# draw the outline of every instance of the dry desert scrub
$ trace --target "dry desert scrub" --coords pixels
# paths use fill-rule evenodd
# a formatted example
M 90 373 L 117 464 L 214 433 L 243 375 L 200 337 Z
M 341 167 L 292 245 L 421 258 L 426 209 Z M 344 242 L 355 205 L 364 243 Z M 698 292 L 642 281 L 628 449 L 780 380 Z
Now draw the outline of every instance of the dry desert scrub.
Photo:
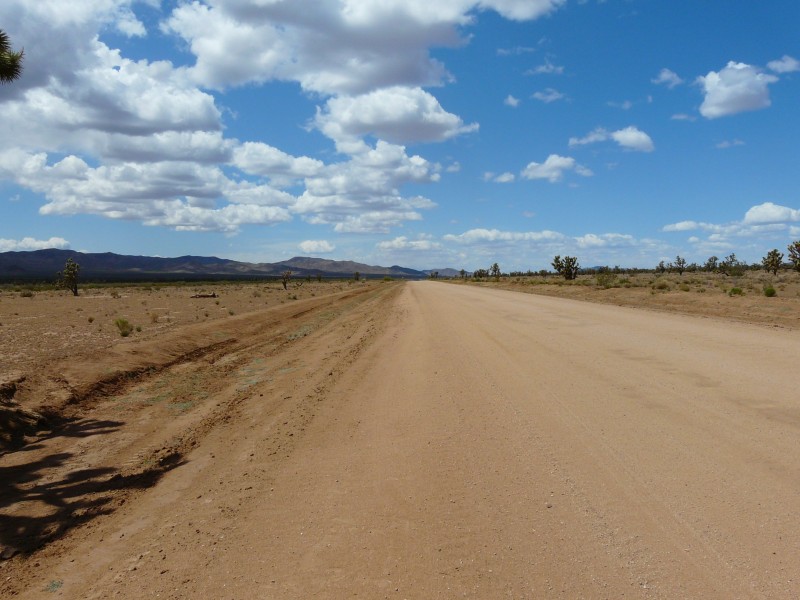
M 127 343 L 132 338 L 147 339 L 197 321 L 212 321 L 268 308 L 280 303 L 286 294 L 279 281 L 238 283 L 214 282 L 125 285 L 98 285 L 87 282 L 81 286 L 80 295 L 76 297 L 66 290 L 55 290 L 52 285 L 26 286 L 0 285 L 0 347 L 4 348 L 2 368 L 11 371 L 43 368 L 52 361 L 120 343 Z M 291 291 L 299 299 L 339 292 L 348 288 L 348 282 L 341 280 L 313 281 Z M 127 320 L 130 328 L 126 338 L 114 321 L 119 318 Z M 216 293 L 218 299 L 200 298 L 190 298 L 199 293 Z M 368 285 L 380 285 L 379 281 L 370 281 Z M 224 310 L 218 305 L 221 298 L 223 302 Z M 31 292 L 23 297 L 20 292 Z
M 783 269 L 776 275 L 762 271 L 749 270 L 738 276 L 729 276 L 719 273 L 693 272 L 656 274 L 652 272 L 583 274 L 573 281 L 565 281 L 563 277 L 552 275 L 502 277 L 496 282 L 492 279 L 451 279 L 450 283 L 498 288 L 530 293 L 626 306 L 715 317 L 796 329 L 800 328 L 800 272 Z

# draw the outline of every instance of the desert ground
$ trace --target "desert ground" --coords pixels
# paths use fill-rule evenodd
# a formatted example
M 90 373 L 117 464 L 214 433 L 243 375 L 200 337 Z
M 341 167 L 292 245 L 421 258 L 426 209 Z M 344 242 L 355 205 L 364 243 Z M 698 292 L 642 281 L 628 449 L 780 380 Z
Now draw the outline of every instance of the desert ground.
M 85 289 L 78 298 L 46 290 L 28 297 L 9 289 L 0 294 L 4 413 L 21 415 L 0 456 L 0 596 L 19 598 L 766 598 L 800 598 L 800 407 L 795 382 L 800 343 L 795 274 L 786 274 L 776 297 L 766 298 L 758 281 L 732 296 L 714 281 L 686 282 L 607 288 L 597 282 L 553 285 L 510 280 L 456 285 L 434 282 L 312 282 L 284 291 L 279 283 Z M 124 317 L 135 327 L 124 339 L 113 321 Z M 203 291 L 219 298 L 189 298 Z

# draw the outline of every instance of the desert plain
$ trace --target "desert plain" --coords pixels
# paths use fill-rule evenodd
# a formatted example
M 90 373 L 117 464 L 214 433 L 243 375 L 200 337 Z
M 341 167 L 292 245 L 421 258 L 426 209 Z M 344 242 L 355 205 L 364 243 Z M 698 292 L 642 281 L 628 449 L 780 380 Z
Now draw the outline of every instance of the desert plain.
M 0 469 L 0 595 L 4 598 L 624 598 L 800 598 L 800 402 L 795 383 L 800 352 L 800 276 L 786 270 L 775 277 L 752 271 L 737 280 L 706 274 L 620 276 L 610 279 L 503 278 L 498 282 L 310 281 L 283 288 L 278 282 L 84 287 L 77 298 L 60 291 L 4 288 L 0 296 L 4 432 Z M 126 338 L 119 333 L 118 318 L 132 325 Z M 762 294 L 766 283 L 776 287 L 775 298 Z

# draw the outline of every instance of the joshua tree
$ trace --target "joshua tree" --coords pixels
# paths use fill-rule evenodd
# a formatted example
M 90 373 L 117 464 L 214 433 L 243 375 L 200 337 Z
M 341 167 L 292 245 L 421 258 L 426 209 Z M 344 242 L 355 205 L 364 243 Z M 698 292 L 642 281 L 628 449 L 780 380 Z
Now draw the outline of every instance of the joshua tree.
M 680 256 L 676 256 L 676 260 L 674 265 L 675 270 L 678 271 L 679 275 L 682 275 L 686 269 L 687 264 L 685 259 Z
M 57 274 L 58 277 L 57 286 L 63 288 L 70 290 L 74 296 L 78 296 L 78 275 L 80 268 L 79 264 L 75 263 L 72 258 L 68 258 L 63 271 Z
M 787 248 L 789 255 L 789 260 L 793 265 L 794 269 L 800 271 L 800 240 L 793 242 L 787 246 Z
M 777 271 L 781 268 L 784 255 L 776 249 L 772 249 L 765 257 L 762 258 L 762 264 L 765 270 L 773 273 L 773 276 L 777 275 Z
M 495 281 L 499 281 L 500 275 L 501 275 L 501 271 L 498 263 L 496 262 L 490 267 L 489 271 L 489 275 L 495 279 Z
M 706 262 L 703 267 L 704 270 L 708 272 L 714 272 L 718 270 L 719 264 L 719 260 L 717 256 L 711 256 Z
M 359 281 L 361 276 L 360 272 L 356 271 L 355 273 L 354 271 L 354 279 L 355 281 Z
M 555 270 L 567 280 L 574 280 L 577 276 L 580 268 L 577 257 L 566 256 L 562 259 L 560 255 L 556 255 L 551 263 Z
M 719 263 L 719 270 L 727 276 L 742 276 L 744 273 L 746 265 L 737 259 L 735 253 L 733 253 L 726 257 L 723 261 Z
M 0 30 L 0 83 L 8 83 L 19 78 L 22 72 L 22 65 L 23 51 L 15 52 L 11 50 L 10 40 L 8 36 L 4 31 Z
M 461 280 L 466 278 L 466 273 L 465 269 L 462 268 L 459 272 Z
M 292 270 L 288 270 L 283 272 L 281 276 L 282 284 L 285 290 L 289 289 L 288 288 L 288 284 L 292 277 Z

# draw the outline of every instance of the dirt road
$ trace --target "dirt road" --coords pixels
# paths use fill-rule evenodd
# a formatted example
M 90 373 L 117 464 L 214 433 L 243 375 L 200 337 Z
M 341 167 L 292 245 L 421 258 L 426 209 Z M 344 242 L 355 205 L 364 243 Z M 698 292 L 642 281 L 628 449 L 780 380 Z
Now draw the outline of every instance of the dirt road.
M 61 505 L 39 519 L 62 530 L 45 533 L 41 550 L 0 563 L 0 594 L 31 598 L 458 598 L 800 598 L 800 399 L 796 384 L 800 339 L 797 332 L 499 291 L 420 282 L 393 286 L 308 309 L 278 333 L 264 331 L 143 380 L 98 403 L 75 436 L 56 436 L 0 461 L 3 476 L 14 483 L 17 504 L 0 503 L 3 527 L 19 527 L 41 497 L 56 494 Z M 166 390 L 184 394 L 163 404 L 152 400 Z M 64 524 L 64 510 L 77 524 Z

